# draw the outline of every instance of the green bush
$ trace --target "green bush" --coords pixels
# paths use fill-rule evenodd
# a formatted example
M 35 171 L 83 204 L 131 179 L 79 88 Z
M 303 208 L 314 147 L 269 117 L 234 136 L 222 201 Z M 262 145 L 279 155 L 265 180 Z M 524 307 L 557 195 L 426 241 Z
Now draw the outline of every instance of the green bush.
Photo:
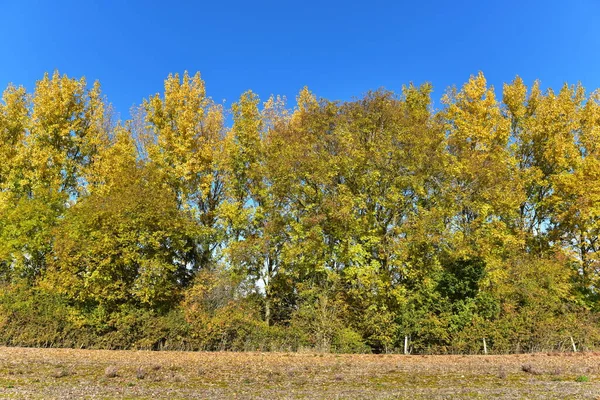
M 354 330 L 350 328 L 344 328 L 337 331 L 333 339 L 332 347 L 335 352 L 342 353 L 371 353 L 371 348 L 366 343 L 360 334 Z

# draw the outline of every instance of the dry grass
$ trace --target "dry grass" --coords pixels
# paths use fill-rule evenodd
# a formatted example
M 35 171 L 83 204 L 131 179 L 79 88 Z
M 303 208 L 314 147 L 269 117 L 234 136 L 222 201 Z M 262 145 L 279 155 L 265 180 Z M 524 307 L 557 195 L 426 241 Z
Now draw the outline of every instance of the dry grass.
M 25 399 L 73 399 L 88 398 L 111 399 L 181 399 L 232 398 L 255 399 L 371 399 L 526 398 L 595 399 L 600 395 L 600 354 L 541 354 L 498 356 L 413 356 L 391 355 L 341 355 L 297 353 L 205 353 L 118 351 L 90 351 L 86 350 L 6 348 L 0 347 L 0 398 Z

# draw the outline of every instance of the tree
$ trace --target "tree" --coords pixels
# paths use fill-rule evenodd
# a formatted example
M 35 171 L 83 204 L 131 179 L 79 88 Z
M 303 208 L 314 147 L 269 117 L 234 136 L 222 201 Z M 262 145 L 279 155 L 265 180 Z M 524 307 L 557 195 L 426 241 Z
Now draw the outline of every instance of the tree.
M 64 218 L 53 232 L 54 240 L 53 252 L 48 261 L 48 270 L 44 276 L 44 285 L 80 304 L 99 305 L 110 310 L 121 304 L 136 304 L 154 308 L 172 305 L 191 278 L 189 268 L 185 258 L 189 236 L 193 237 L 194 226 L 188 212 L 179 210 L 174 192 L 161 190 L 161 181 L 152 167 L 136 160 L 136 153 L 133 141 L 127 130 L 121 127 L 117 131 L 114 143 L 98 155 L 91 194 L 83 198 L 67 211 Z
M 85 171 L 91 164 L 99 146 L 107 138 L 104 101 L 101 96 L 100 87 L 97 83 L 89 90 L 84 79 L 76 80 L 55 72 L 51 78 L 47 74 L 37 83 L 31 106 L 23 89 L 9 88 L 5 95 L 5 124 L 4 134 L 12 150 L 4 154 L 9 160 L 3 173 L 4 186 L 2 196 L 5 209 L 2 233 L 4 264 L 9 266 L 19 276 L 34 279 L 45 267 L 46 258 L 52 252 L 52 238 L 51 231 L 64 210 L 82 194 L 86 186 Z
M 575 132 L 577 131 L 584 97 L 583 88 L 579 86 L 570 87 L 565 84 L 557 95 L 550 89 L 545 95 L 541 93 L 540 83 L 536 82 L 531 89 L 530 94 L 526 97 L 527 89 L 519 77 L 513 83 L 505 86 L 504 102 L 507 106 L 507 115 L 511 122 L 511 133 L 514 143 L 514 155 L 518 161 L 519 175 L 523 185 L 525 196 L 519 207 L 519 225 L 526 236 L 528 251 L 543 254 L 551 245 L 548 234 L 552 229 L 552 210 L 550 199 L 554 191 L 554 176 L 572 171 L 576 165 L 579 152 L 575 139 Z
M 205 87 L 199 73 L 191 77 L 185 72 L 182 79 L 177 75 L 171 75 L 165 80 L 163 97 L 157 94 L 144 101 L 147 126 L 154 137 L 146 138 L 147 153 L 149 159 L 160 173 L 161 179 L 177 198 L 179 208 L 193 213 L 198 223 L 203 229 L 203 235 L 197 243 L 188 243 L 192 249 L 187 260 L 194 270 L 214 267 L 216 251 L 224 244 L 223 229 L 219 215 L 219 208 L 224 199 L 223 176 L 220 155 L 223 149 L 223 109 L 206 96 Z

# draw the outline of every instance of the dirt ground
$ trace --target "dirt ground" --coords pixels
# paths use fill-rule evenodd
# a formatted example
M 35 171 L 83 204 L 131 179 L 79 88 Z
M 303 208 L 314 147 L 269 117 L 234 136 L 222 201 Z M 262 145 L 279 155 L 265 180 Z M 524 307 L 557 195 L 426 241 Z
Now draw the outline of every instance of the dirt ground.
M 554 353 L 496 356 L 414 356 L 392 355 L 345 355 L 302 353 L 226 353 L 182 352 L 114 351 L 59 349 L 0 348 L 0 398 L 17 399 L 205 399 L 210 398 L 265 399 L 426 399 L 487 398 L 530 399 L 550 398 L 600 399 L 600 353 Z

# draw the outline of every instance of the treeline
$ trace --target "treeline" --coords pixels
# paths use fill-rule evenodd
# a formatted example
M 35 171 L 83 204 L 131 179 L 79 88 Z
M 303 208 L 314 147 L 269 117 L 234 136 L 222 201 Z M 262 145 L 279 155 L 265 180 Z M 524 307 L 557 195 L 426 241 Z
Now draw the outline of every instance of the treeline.
M 263 102 L 249 90 L 227 111 L 208 96 L 199 75 L 168 76 L 162 93 L 147 98 L 128 121 L 117 121 L 98 85 L 56 74 L 42 78 L 30 94 L 23 87 L 8 86 L 0 106 L 0 343 L 12 345 L 111 348 L 237 350 L 296 350 L 304 348 L 342 352 L 401 351 L 407 336 L 412 353 L 481 352 L 484 337 L 490 352 L 515 352 L 571 348 L 571 336 L 580 348 L 594 348 L 600 341 L 598 305 L 600 209 L 600 92 L 586 93 L 580 84 L 542 92 L 537 82 L 528 88 L 518 76 L 497 95 L 482 74 L 473 77 L 460 89 L 449 89 L 439 110 L 432 108 L 431 85 L 405 86 L 400 94 L 378 89 L 355 101 L 341 102 L 318 98 L 305 87 L 291 109 L 280 96 Z M 226 125 L 228 111 L 234 122 Z

